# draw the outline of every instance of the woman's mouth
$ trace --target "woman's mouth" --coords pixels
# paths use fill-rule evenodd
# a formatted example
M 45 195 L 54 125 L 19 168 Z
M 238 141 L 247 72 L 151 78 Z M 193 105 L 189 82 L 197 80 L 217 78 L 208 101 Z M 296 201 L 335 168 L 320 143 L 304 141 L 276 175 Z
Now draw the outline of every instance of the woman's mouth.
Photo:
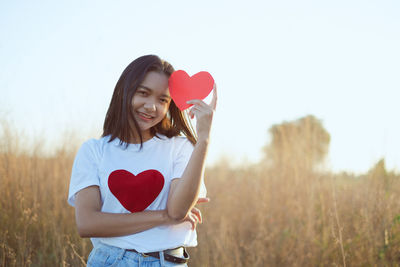
M 139 118 L 145 121 L 151 121 L 154 117 L 145 113 L 139 112 L 137 112 Z

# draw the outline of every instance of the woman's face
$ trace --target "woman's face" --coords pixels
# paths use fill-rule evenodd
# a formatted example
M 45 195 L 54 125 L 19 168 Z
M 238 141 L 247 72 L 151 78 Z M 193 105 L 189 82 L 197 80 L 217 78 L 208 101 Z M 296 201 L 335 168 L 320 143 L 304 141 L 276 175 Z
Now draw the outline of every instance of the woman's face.
M 168 77 L 163 73 L 153 71 L 149 71 L 146 75 L 143 81 L 136 91 L 132 99 L 133 115 L 136 120 L 137 121 L 141 131 L 144 142 L 145 141 L 151 138 L 150 128 L 158 124 L 165 117 L 170 105 L 171 99 L 168 88 Z

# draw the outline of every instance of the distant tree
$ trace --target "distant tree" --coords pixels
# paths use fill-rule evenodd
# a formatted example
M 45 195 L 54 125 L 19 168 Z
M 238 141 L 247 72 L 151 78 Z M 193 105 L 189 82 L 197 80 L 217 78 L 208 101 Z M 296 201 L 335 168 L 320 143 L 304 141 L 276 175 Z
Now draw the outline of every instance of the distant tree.
M 388 173 L 386 169 L 386 166 L 384 158 L 381 158 L 369 171 L 369 175 L 374 178 L 381 179 L 379 178 L 387 177 L 388 175 Z
M 390 173 L 387 171 L 385 162 L 384 158 L 381 158 L 368 172 L 368 177 L 373 180 L 371 181 L 378 185 L 381 184 L 384 188 L 387 192 L 390 188 L 392 180 L 392 177 L 394 177 L 394 173 Z
M 320 163 L 324 161 L 329 149 L 330 137 L 329 133 L 325 130 L 320 120 L 312 115 L 307 116 L 294 121 L 284 122 L 280 124 L 274 125 L 268 130 L 272 137 L 270 143 L 264 147 L 265 157 L 266 162 L 280 169 L 294 169 L 304 171 L 310 171 Z

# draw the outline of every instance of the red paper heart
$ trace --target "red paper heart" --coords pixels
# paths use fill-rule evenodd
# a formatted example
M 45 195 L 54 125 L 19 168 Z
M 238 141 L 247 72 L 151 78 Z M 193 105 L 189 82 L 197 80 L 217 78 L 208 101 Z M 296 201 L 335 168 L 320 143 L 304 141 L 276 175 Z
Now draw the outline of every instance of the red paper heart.
M 171 97 L 177 106 L 181 111 L 193 105 L 185 103 L 189 100 L 198 99 L 203 99 L 207 97 L 212 90 L 214 85 L 214 80 L 210 73 L 203 71 L 196 74 L 190 77 L 186 72 L 182 70 L 177 71 L 173 72 L 169 79 L 169 90 Z
M 146 170 L 136 175 L 136 176 L 128 171 L 122 169 L 113 171 L 109 176 L 108 185 L 111 192 L 119 201 L 123 207 L 131 212 L 139 212 L 145 210 L 157 197 L 161 191 L 164 185 L 164 177 L 158 170 Z

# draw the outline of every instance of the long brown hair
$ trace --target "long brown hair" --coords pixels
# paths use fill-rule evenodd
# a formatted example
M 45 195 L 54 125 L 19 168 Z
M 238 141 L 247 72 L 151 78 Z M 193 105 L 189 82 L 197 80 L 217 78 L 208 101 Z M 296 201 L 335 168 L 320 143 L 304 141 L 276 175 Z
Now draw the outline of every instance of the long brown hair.
M 157 56 L 153 55 L 146 55 L 136 59 L 128 65 L 121 75 L 115 87 L 111 101 L 104 121 L 102 138 L 111 134 L 110 142 L 116 138 L 120 138 L 120 144 L 125 143 L 126 147 L 129 145 L 129 141 L 134 137 L 139 137 L 141 146 L 143 145 L 143 138 L 138 124 L 133 115 L 132 104 L 132 99 L 137 89 L 144 79 L 146 74 L 151 71 L 154 71 L 165 74 L 168 78 L 173 73 L 174 69 L 172 65 L 166 61 L 162 60 Z M 168 137 L 168 138 L 182 134 L 186 136 L 193 145 L 196 143 L 196 136 L 192 126 L 186 114 L 178 109 L 173 100 L 171 100 L 168 112 L 161 122 L 150 129 L 152 135 L 162 134 Z M 133 122 L 133 130 L 130 121 Z

